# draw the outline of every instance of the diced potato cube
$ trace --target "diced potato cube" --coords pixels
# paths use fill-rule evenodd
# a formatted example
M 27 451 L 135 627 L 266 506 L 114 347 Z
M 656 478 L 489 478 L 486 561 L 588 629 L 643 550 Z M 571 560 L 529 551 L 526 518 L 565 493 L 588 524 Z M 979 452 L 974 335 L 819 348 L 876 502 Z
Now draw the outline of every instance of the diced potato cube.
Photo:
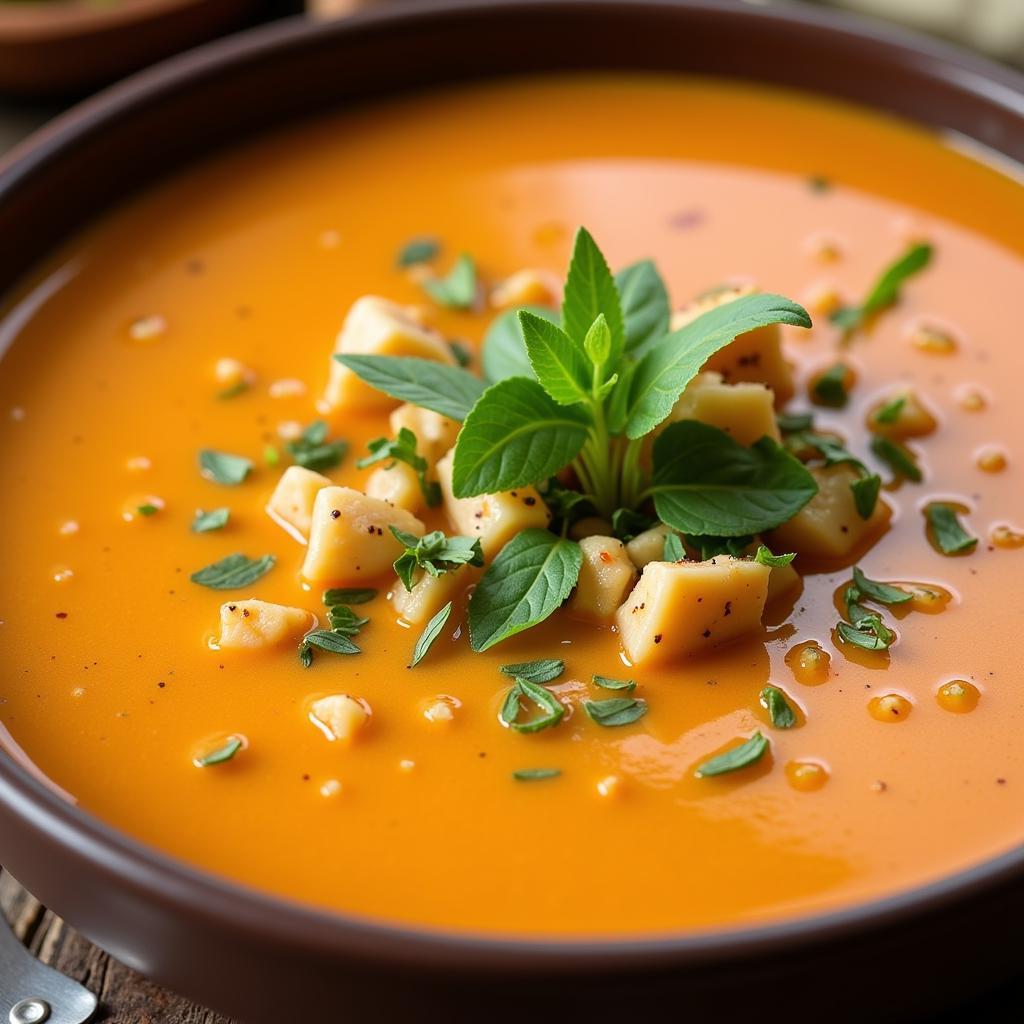
M 403 427 L 411 431 L 417 437 L 417 453 L 425 458 L 430 466 L 434 467 L 439 459 L 455 444 L 460 427 L 459 423 L 430 410 L 407 403 L 391 412 L 389 423 L 393 434 L 396 438 Z
M 624 651 L 633 664 L 649 665 L 703 653 L 744 635 L 760 634 L 762 613 L 766 602 L 770 572 L 768 567 L 751 560 L 720 556 L 704 562 L 651 562 L 644 569 L 640 580 L 617 613 L 616 619 Z
M 589 536 L 579 542 L 583 557 L 579 578 L 575 592 L 569 602 L 569 609 L 574 616 L 600 622 L 608 622 L 613 619 L 617 610 L 632 587 L 636 576 L 636 570 L 622 542 L 611 536 Z
M 281 477 L 265 509 L 270 517 L 300 542 L 307 543 L 314 504 L 317 493 L 324 487 L 331 485 L 331 481 L 321 474 L 294 464 L 287 468 Z
M 902 439 L 926 436 L 934 432 L 937 427 L 937 419 L 924 402 L 916 393 L 908 390 L 891 396 L 885 400 L 876 404 L 868 414 L 867 425 L 872 432 L 894 439 Z M 901 398 L 903 402 L 891 422 L 884 422 L 878 419 L 878 413 L 890 403 Z
M 718 428 L 729 434 L 740 444 L 751 445 L 765 435 L 779 442 L 780 434 L 775 415 L 773 394 L 765 384 L 744 382 L 733 384 L 725 383 L 719 373 L 703 372 L 691 381 L 670 413 L 669 422 L 687 419 L 693 419 Z
M 373 296 L 363 296 L 352 305 L 336 342 L 334 353 L 417 357 L 450 364 L 455 364 L 455 358 L 443 337 L 437 332 L 423 326 L 415 317 L 412 310 L 385 299 Z M 364 383 L 357 375 L 332 358 L 328 383 L 323 400 L 329 409 L 389 410 L 398 405 L 397 401 Z
M 409 512 L 348 487 L 329 486 L 322 489 L 315 499 L 307 553 L 302 572 L 305 579 L 313 583 L 357 583 L 386 574 L 403 549 L 391 532 L 390 525 L 416 536 L 422 536 L 425 531 L 424 524 Z
M 759 382 L 767 385 L 773 392 L 776 406 L 782 406 L 793 396 L 794 390 L 791 368 L 783 357 L 779 325 L 773 324 L 742 334 L 710 358 L 703 369 L 720 373 L 727 383 L 748 382 Z M 695 301 L 672 316 L 671 330 L 677 330 L 704 313 L 755 291 L 751 286 L 724 286 Z
M 529 305 L 554 306 L 560 301 L 561 288 L 558 279 L 549 272 L 535 269 L 524 269 L 515 273 L 493 289 L 490 296 L 491 303 L 495 308 L 503 309 Z
M 220 634 L 216 644 L 222 650 L 248 650 L 273 647 L 288 641 L 297 641 L 315 625 L 315 616 L 307 610 L 252 599 L 225 603 L 220 607 Z
M 397 462 L 392 466 L 379 466 L 370 475 L 366 483 L 366 494 L 417 515 L 425 505 L 425 500 L 416 471 L 406 463 Z
M 661 522 L 657 525 L 637 535 L 626 544 L 626 551 L 630 559 L 638 569 L 642 569 L 651 562 L 663 560 L 665 540 L 668 535 L 676 531 Z
M 450 451 L 438 462 L 437 469 L 446 511 L 454 529 L 458 534 L 479 539 L 486 559 L 492 557 L 514 536 L 527 528 L 547 528 L 552 516 L 545 503 L 534 487 L 528 486 L 505 492 L 462 499 L 454 497 L 451 486 L 454 451 Z
M 309 705 L 309 715 L 312 722 L 332 741 L 350 742 L 369 722 L 371 711 L 365 702 L 347 694 L 331 694 L 312 701 Z
M 771 567 L 770 572 L 767 597 L 768 604 L 790 593 L 800 585 L 801 578 L 798 572 L 790 565 Z
M 860 517 L 849 485 L 859 477 L 857 471 L 847 463 L 828 467 L 812 467 L 811 471 L 820 489 L 813 499 L 788 522 L 775 529 L 770 536 L 769 544 L 773 551 L 793 551 L 812 558 L 845 558 L 867 539 L 880 533 L 891 518 L 891 510 L 882 497 L 877 502 L 873 513 L 867 521 Z
M 414 625 L 424 624 L 445 605 L 450 601 L 457 601 L 463 591 L 478 580 L 482 570 L 475 566 L 464 565 L 436 577 L 423 572 L 415 582 L 411 591 L 407 591 L 402 583 L 398 583 L 391 596 L 393 607 L 405 621 Z

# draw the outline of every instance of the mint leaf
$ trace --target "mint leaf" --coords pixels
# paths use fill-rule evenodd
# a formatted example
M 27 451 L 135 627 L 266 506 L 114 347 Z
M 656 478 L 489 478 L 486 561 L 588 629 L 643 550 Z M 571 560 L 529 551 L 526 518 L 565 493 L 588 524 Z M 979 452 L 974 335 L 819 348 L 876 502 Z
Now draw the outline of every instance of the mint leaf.
M 485 335 L 482 350 L 482 367 L 484 378 L 492 384 L 512 376 L 534 377 L 534 372 L 528 356 L 519 317 L 520 313 L 525 312 L 554 324 L 558 323 L 556 313 L 545 307 L 531 305 L 503 312 L 490 325 Z
M 345 605 L 334 605 L 328 609 L 327 615 L 331 627 L 331 631 L 347 637 L 355 637 L 360 631 L 370 620 L 365 617 L 357 615 L 351 608 Z
M 566 466 L 579 452 L 588 436 L 589 418 L 585 411 L 576 407 L 558 405 L 536 381 L 519 378 L 509 378 L 492 386 L 484 393 L 466 418 L 455 447 L 452 484 L 454 495 L 461 498 L 508 490 L 545 479 Z
M 664 542 L 662 559 L 667 562 L 676 562 L 684 560 L 686 556 L 685 548 L 681 539 L 676 533 L 668 533 L 665 537 Z
M 768 712 L 772 726 L 781 729 L 788 729 L 794 727 L 797 723 L 797 716 L 788 702 L 782 690 L 770 685 L 761 690 L 760 697 L 760 703 Z
M 634 723 L 644 716 L 647 712 L 648 708 L 647 702 L 640 698 L 610 698 L 596 701 L 584 701 L 583 706 L 588 716 L 596 723 L 604 727 L 618 727 Z
M 591 235 L 582 226 L 577 232 L 564 292 L 562 311 L 562 325 L 567 335 L 578 345 L 582 346 L 585 336 L 599 314 L 604 314 L 611 334 L 611 346 L 608 363 L 613 369 L 617 368 L 625 347 L 625 334 L 622 309 L 617 286 L 604 257 Z
M 421 358 L 366 355 L 350 355 L 338 354 L 333 357 L 354 372 L 366 383 L 392 397 L 430 410 L 457 421 L 463 421 L 485 389 L 484 383 L 464 369 Z
M 192 574 L 189 579 L 195 583 L 212 589 L 223 590 L 236 589 L 248 586 L 266 574 L 274 565 L 277 559 L 272 555 L 265 555 L 257 559 L 250 559 L 243 554 L 237 553 L 228 556 Z
M 826 466 L 845 464 L 853 465 L 860 474 L 860 478 L 850 483 L 850 487 L 858 513 L 865 520 L 869 519 L 873 512 L 879 496 L 882 481 L 879 476 L 870 472 L 863 462 L 852 454 L 838 441 L 828 436 L 809 431 L 796 433 L 786 438 L 786 445 L 790 448 L 810 447 L 822 457 Z
M 536 781 L 549 779 L 559 777 L 562 773 L 560 769 L 553 769 L 541 768 L 539 769 L 526 769 L 514 771 L 511 776 L 518 781 Z
M 788 565 L 796 558 L 795 553 L 790 553 L 779 555 L 775 555 L 763 544 L 758 547 L 754 557 L 754 561 L 760 564 L 765 565 L 771 568 L 780 568 Z
M 916 483 L 923 481 L 923 474 L 912 453 L 903 445 L 883 436 L 874 436 L 871 441 L 871 449 L 875 456 L 887 464 L 896 476 L 905 478 Z
M 549 396 L 561 405 L 571 405 L 584 401 L 589 397 L 592 380 L 592 370 L 581 342 L 574 341 L 556 325 L 527 311 L 520 311 L 519 318 L 529 360 L 535 376 Z
M 862 326 L 868 317 L 892 305 L 897 301 L 901 287 L 906 280 L 926 267 L 932 258 L 933 250 L 931 244 L 919 243 L 912 246 L 898 259 L 887 267 L 876 281 L 870 293 L 862 304 L 838 308 L 830 314 L 830 320 L 848 334 Z
M 612 531 L 614 536 L 626 543 L 639 534 L 651 528 L 657 524 L 657 518 L 628 508 L 619 508 L 614 511 L 611 517 Z
M 592 678 L 593 683 L 600 688 L 616 691 L 620 691 L 631 692 L 635 689 L 637 684 L 634 680 L 621 680 L 594 674 Z
M 886 626 L 879 616 L 870 614 L 857 617 L 859 621 L 855 624 L 840 621 L 836 628 L 837 633 L 842 641 L 868 651 L 879 652 L 888 650 L 895 638 L 895 634 Z
M 652 261 L 644 260 L 628 266 L 615 275 L 615 281 L 619 291 L 624 322 L 625 336 L 625 350 L 637 356 L 642 355 L 646 347 L 668 333 L 671 314 L 670 302 L 665 284 Z
M 466 564 L 483 566 L 484 558 L 479 539 L 461 536 L 448 537 L 441 531 L 434 531 L 422 537 L 408 534 L 392 526 L 388 528 L 405 550 L 394 563 L 394 570 L 408 591 L 412 591 L 415 573 L 419 569 L 435 578 Z
M 557 698 L 542 686 L 525 679 L 518 678 L 508 694 L 501 709 L 500 718 L 505 725 L 520 733 L 533 733 L 558 724 L 564 716 L 565 708 Z M 523 723 L 518 720 L 522 710 L 520 697 L 526 698 L 544 713 Z
M 933 538 L 940 551 L 947 555 L 957 554 L 973 550 L 979 541 L 966 531 L 959 521 L 957 510 L 949 503 L 933 502 L 926 506 L 925 514 Z
M 650 432 L 668 416 L 685 387 L 700 370 L 709 357 L 727 345 L 740 335 L 769 324 L 784 323 L 809 328 L 812 322 L 803 307 L 781 296 L 769 294 L 753 294 L 741 297 L 707 311 L 680 329 L 665 336 L 651 345 L 637 366 L 630 385 L 629 407 L 625 428 L 628 438 L 636 439 Z
M 437 239 L 430 237 L 413 238 L 401 248 L 397 256 L 396 262 L 399 267 L 408 267 L 431 261 L 438 253 L 440 249 L 440 244 Z
M 409 668 L 416 667 L 423 659 L 429 651 L 443 629 L 451 613 L 454 602 L 450 601 L 429 620 L 415 645 Z
M 777 422 L 780 432 L 784 434 L 791 433 L 796 433 L 812 429 L 813 425 L 813 413 L 806 412 L 804 413 L 779 413 L 776 417 Z
M 595 319 L 584 339 L 583 348 L 586 355 L 593 367 L 600 370 L 609 359 L 611 351 L 611 333 L 603 313 Z
M 300 649 L 314 647 L 326 652 L 347 655 L 360 653 L 359 647 L 353 643 L 349 637 L 333 630 L 317 629 L 306 635 L 303 639 Z
M 477 281 L 475 263 L 470 255 L 465 253 L 460 256 L 447 276 L 443 278 L 426 279 L 423 283 L 424 290 L 440 305 L 455 309 L 469 309 L 474 305 L 477 294 Z
M 850 483 L 850 488 L 853 494 L 855 507 L 862 519 L 866 520 L 870 518 L 876 506 L 881 487 L 881 478 L 876 474 L 870 474 Z
M 530 662 L 501 665 L 498 671 L 507 676 L 525 679 L 530 682 L 543 683 L 551 681 L 559 677 L 564 672 L 565 666 L 563 660 L 551 659 L 542 659 Z
M 708 760 L 699 766 L 695 773 L 698 778 L 711 777 L 733 772 L 749 766 L 759 761 L 770 748 L 770 742 L 758 731 L 744 743 Z
M 754 538 L 748 535 L 743 535 L 735 537 L 725 537 L 709 535 L 697 535 L 691 534 L 686 536 L 686 543 L 699 551 L 701 560 L 705 561 L 724 555 L 741 558 L 753 542 Z
M 247 458 L 210 449 L 202 449 L 199 454 L 199 464 L 202 475 L 213 482 L 228 486 L 235 486 L 244 482 L 253 468 L 253 462 Z
M 907 399 L 906 395 L 900 395 L 888 401 L 878 409 L 874 416 L 875 423 L 891 424 L 897 421 L 902 410 L 906 403 Z
M 208 532 L 221 529 L 228 524 L 230 516 L 230 510 L 224 506 L 207 512 L 200 511 L 196 513 L 191 527 L 192 531 L 197 533 Z
M 427 476 L 429 465 L 425 458 L 417 454 L 417 439 L 415 433 L 407 428 L 401 427 L 395 440 L 383 437 L 368 442 L 369 454 L 356 463 L 357 468 L 366 468 L 379 462 L 390 460 L 390 464 L 385 469 L 391 469 L 398 462 L 404 462 L 416 472 L 422 494 L 426 503 L 430 508 L 441 504 L 442 497 L 439 484 L 435 481 L 428 481 Z
M 329 608 L 338 605 L 356 605 L 366 603 L 373 600 L 378 594 L 377 590 L 370 588 L 333 588 L 324 592 L 322 600 L 325 606 Z
M 577 543 L 556 536 L 545 530 L 529 529 L 518 534 L 500 551 L 476 588 L 469 605 L 469 625 L 472 649 L 477 652 L 484 651 L 504 640 L 543 621 L 563 603 L 578 580 L 583 555 Z
M 849 370 L 843 363 L 837 362 L 818 376 L 813 385 L 812 390 L 813 397 L 819 404 L 833 408 L 842 408 L 847 404 L 848 398 L 846 387 L 846 380 Z
M 888 605 L 901 604 L 911 600 L 913 595 L 905 590 L 880 582 L 869 579 L 856 565 L 853 569 L 853 579 L 855 588 L 864 596 L 872 600 Z
M 696 421 L 684 420 L 669 425 L 656 439 L 653 450 L 655 470 L 651 490 L 660 520 L 686 534 L 735 537 L 767 531 L 792 518 L 818 491 L 813 477 L 803 465 L 767 436 L 751 447 L 742 446 L 720 429 Z
M 193 763 L 198 767 L 210 767 L 225 763 L 233 759 L 243 748 L 243 741 L 237 737 L 231 737 L 220 747 L 201 757 L 195 759 Z
M 328 426 L 324 420 L 317 420 L 306 427 L 298 439 L 286 443 L 285 447 L 295 463 L 300 466 L 316 472 L 336 467 L 341 461 L 348 449 L 348 443 L 343 440 L 327 442 Z

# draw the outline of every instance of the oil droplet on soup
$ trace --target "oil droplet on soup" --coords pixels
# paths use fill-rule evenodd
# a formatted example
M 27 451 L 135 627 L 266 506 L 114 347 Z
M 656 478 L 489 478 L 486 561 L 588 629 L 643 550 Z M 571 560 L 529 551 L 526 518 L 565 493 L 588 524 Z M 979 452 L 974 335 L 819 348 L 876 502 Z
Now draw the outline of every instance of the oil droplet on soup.
M 937 692 L 936 698 L 939 705 L 945 710 L 959 714 L 967 713 L 975 709 L 980 699 L 980 692 L 975 685 L 965 680 L 955 679 L 942 684 Z

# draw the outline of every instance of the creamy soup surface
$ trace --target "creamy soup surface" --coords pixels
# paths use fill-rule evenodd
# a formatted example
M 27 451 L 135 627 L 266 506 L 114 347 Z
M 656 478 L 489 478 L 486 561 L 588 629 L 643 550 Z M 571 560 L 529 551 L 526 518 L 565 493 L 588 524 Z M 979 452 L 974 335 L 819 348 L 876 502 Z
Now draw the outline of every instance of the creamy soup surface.
M 308 903 L 388 921 L 482 932 L 563 936 L 662 933 L 776 921 L 895 894 L 968 867 L 1024 842 L 1024 697 L 1016 650 L 1024 513 L 1019 466 L 1024 355 L 1011 309 L 1024 284 L 1024 190 L 1012 176 L 917 128 L 814 98 L 710 81 L 634 76 L 531 79 L 406 98 L 312 122 L 233 149 L 125 203 L 28 279 L 0 322 L 0 467 L 7 497 L 0 534 L 0 739 L 91 813 L 158 849 L 222 876 Z M 369 294 L 420 307 L 428 325 L 474 352 L 497 313 L 488 293 L 523 267 L 563 278 L 577 225 L 587 226 L 615 269 L 648 256 L 657 262 L 676 308 L 722 280 L 746 280 L 805 304 L 815 328 L 782 328 L 797 392 L 785 411 L 809 410 L 882 478 L 892 523 L 878 540 L 836 565 L 797 559 L 803 587 L 768 605 L 763 630 L 703 657 L 652 666 L 624 665 L 617 631 L 560 613 L 479 655 L 468 649 L 463 594 L 423 662 L 407 668 L 421 627 L 402 623 L 388 598 L 395 576 L 379 578 L 352 656 L 321 652 L 304 668 L 294 642 L 250 652 L 215 649 L 221 603 L 253 597 L 325 616 L 319 590 L 300 581 L 304 548 L 263 511 L 289 459 L 284 442 L 318 418 L 335 338 L 352 303 Z M 878 608 L 899 638 L 882 658 L 841 643 L 834 632 L 854 561 L 874 580 L 932 588 L 933 608 Z M 566 662 L 553 690 L 572 710 L 557 727 L 530 734 L 503 728 L 498 716 L 510 682 L 498 666 L 544 657 Z M 871 453 L 867 416 L 897 388 L 910 388 L 935 416 L 935 430 L 906 442 L 925 479 L 899 482 Z M 828 303 L 861 301 L 878 275 L 916 239 L 935 247 L 931 264 L 903 284 L 898 301 L 843 346 Z M 356 468 L 369 440 L 391 434 L 386 412 L 354 414 L 328 414 L 329 436 L 350 445 L 331 481 L 362 489 L 373 470 Z M 583 713 L 578 700 L 614 697 L 591 684 L 592 674 L 635 680 L 648 714 L 627 727 L 603 728 Z M 469 312 L 432 302 L 421 278 L 448 271 L 462 252 L 475 257 L 483 300 Z M 310 700 L 342 691 L 373 711 L 353 742 L 335 742 L 310 719 Z M 233 552 L 277 557 L 272 571 L 239 591 L 210 590 L 189 575 Z M 956 503 L 975 549 L 950 557 L 930 544 L 923 509 L 932 500 Z M 771 750 L 747 770 L 699 778 L 694 767 L 760 730 Z M 856 375 L 845 409 L 812 406 L 807 385 L 840 357 Z M 254 468 L 239 486 L 222 486 L 199 474 L 196 454 L 205 447 L 250 458 Z M 769 683 L 781 689 L 799 718 L 795 728 L 774 728 L 758 696 Z M 429 265 L 401 268 L 395 257 L 410 240 L 427 235 L 442 246 Z M 786 654 L 813 640 L 831 657 L 827 672 L 814 676 Z M 230 509 L 227 526 L 194 533 L 196 510 Z M 243 747 L 222 764 L 196 765 L 236 735 Z M 559 770 L 552 778 L 515 779 L 533 769 Z M 423 522 L 449 530 L 438 509 Z

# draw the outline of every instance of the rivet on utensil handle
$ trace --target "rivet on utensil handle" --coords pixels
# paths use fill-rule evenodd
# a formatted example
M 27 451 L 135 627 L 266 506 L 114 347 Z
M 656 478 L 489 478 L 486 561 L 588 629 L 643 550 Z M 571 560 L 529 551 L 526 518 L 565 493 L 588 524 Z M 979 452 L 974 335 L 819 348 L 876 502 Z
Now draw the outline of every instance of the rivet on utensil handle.
M 44 999 L 30 998 L 19 1001 L 11 1010 L 9 1017 L 10 1024 L 42 1024 L 50 1018 L 51 1012 L 51 1007 Z

